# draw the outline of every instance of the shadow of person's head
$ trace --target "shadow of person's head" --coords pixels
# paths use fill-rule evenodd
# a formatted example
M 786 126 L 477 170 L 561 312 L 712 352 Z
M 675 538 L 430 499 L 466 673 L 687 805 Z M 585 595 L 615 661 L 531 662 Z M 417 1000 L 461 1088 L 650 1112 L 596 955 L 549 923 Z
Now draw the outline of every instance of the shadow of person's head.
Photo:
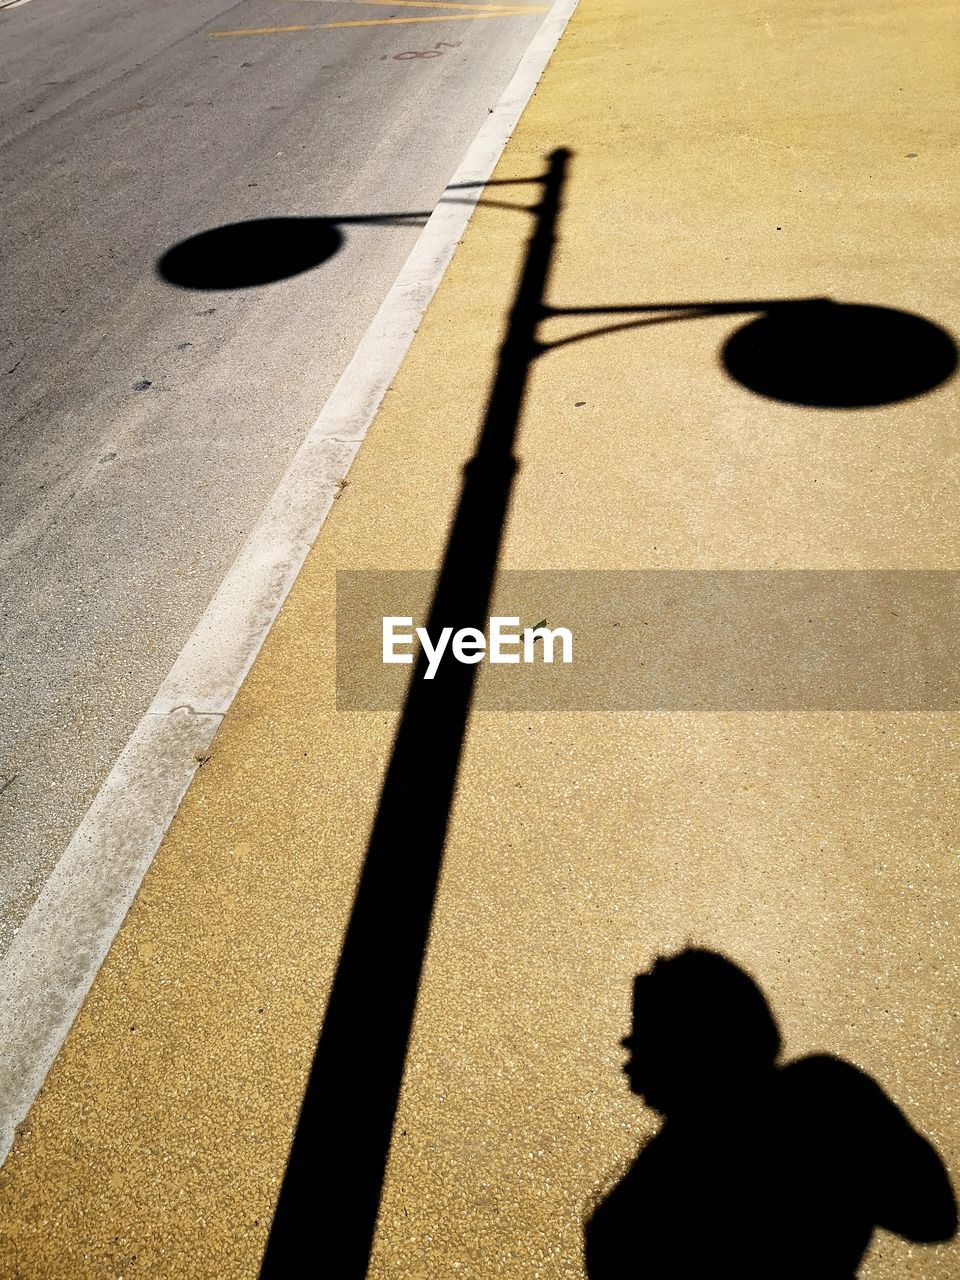
M 772 1070 L 780 1051 L 780 1034 L 763 992 L 744 971 L 716 952 L 689 948 L 673 956 L 658 959 L 649 971 L 634 980 L 632 1032 L 621 1042 L 631 1055 L 623 1068 L 633 1092 L 643 1097 L 648 1106 L 666 1115 L 689 1109 L 707 1108 L 754 1084 L 758 1075 Z

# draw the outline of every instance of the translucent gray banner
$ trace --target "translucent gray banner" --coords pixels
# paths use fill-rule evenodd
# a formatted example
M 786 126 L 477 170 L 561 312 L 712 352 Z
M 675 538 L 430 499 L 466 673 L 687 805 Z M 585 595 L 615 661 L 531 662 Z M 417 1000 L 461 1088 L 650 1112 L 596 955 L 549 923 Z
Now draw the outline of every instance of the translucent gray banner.
M 474 707 L 487 710 L 628 711 L 960 711 L 960 571 L 663 571 L 507 571 L 500 573 L 487 617 L 446 618 L 427 628 L 436 575 L 428 572 L 340 571 L 337 576 L 337 708 L 344 710 L 391 710 L 400 708 L 411 680 L 432 679 L 440 689 L 449 663 L 477 664 Z

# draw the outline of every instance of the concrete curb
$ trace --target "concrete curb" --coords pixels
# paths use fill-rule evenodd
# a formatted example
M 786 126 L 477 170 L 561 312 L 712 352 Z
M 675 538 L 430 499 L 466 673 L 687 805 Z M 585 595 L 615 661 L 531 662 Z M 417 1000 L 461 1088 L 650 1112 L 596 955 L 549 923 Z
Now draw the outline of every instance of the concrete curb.
M 0 964 L 0 1161 L 4 1160 L 97 974 L 197 768 L 260 649 L 330 509 L 337 492 L 456 249 L 481 194 L 576 7 L 577 0 L 556 0 L 524 55 L 515 74 L 448 184 L 451 200 L 439 202 L 351 360 L 237 558 L 101 788 Z

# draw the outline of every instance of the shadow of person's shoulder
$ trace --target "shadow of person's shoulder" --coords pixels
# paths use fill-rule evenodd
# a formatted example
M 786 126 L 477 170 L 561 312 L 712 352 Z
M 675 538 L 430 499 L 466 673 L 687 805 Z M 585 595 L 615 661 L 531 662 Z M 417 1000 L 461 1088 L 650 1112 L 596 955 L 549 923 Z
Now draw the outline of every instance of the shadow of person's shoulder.
M 778 1093 L 795 1107 L 817 1106 L 822 1116 L 836 1108 L 851 1121 L 858 1119 L 864 1111 L 896 1109 L 879 1084 L 859 1068 L 841 1058 L 827 1054 L 814 1054 L 787 1062 L 777 1069 Z

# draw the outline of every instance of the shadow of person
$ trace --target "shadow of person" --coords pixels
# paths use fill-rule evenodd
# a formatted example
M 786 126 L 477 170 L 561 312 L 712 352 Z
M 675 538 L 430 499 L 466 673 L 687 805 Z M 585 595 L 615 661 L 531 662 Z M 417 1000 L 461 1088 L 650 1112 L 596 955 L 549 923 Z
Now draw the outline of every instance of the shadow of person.
M 957 1208 L 941 1159 L 874 1081 L 856 1068 L 832 1056 L 818 1055 L 778 1065 L 780 1034 L 762 992 L 748 975 L 720 954 L 690 948 L 657 964 L 635 980 L 632 1034 L 623 1042 L 631 1056 L 624 1069 L 633 1091 L 664 1117 L 663 1125 L 619 1183 L 598 1206 L 585 1226 L 585 1253 L 589 1280 L 657 1280 L 729 1275 L 742 1280 L 847 1280 L 855 1274 L 877 1226 L 917 1242 L 945 1242 L 957 1229 Z

